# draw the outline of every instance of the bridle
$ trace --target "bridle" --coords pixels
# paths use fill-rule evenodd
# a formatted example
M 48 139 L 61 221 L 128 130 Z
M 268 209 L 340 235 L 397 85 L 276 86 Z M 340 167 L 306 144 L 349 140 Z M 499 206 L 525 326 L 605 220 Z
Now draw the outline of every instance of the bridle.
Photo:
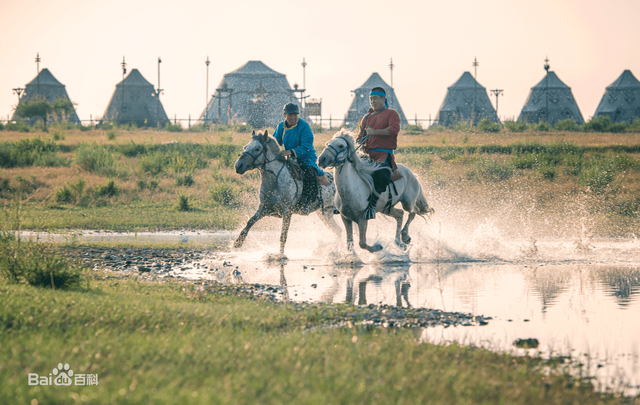
M 278 160 L 279 156 L 272 160 L 269 160 L 266 155 L 267 147 L 266 143 L 260 138 L 256 138 L 262 147 L 262 151 L 255 156 L 249 152 L 245 150 L 240 155 L 240 159 L 245 154 L 253 159 L 250 164 L 248 170 L 258 168 L 264 171 L 266 164 L 274 161 Z M 256 160 L 257 160 L 262 156 L 264 156 L 264 161 L 260 164 L 255 164 Z
M 358 143 L 359 145 L 351 153 L 349 149 L 349 144 L 347 140 L 340 138 L 336 139 L 342 139 L 346 144 L 346 148 L 340 151 L 337 150 L 334 146 L 329 143 L 325 145 L 332 150 L 334 154 L 334 158 L 330 165 L 331 166 L 336 167 L 340 166 L 339 172 L 341 172 L 343 164 L 347 161 L 352 162 L 352 158 L 355 154 L 364 144 L 369 135 L 367 135 L 361 139 Z M 339 156 L 346 151 L 345 157 L 339 160 Z

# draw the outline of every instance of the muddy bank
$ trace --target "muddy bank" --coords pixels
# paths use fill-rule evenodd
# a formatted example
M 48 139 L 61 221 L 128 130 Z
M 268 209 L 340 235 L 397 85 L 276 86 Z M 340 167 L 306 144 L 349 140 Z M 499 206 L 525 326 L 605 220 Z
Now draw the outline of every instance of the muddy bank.
M 290 301 L 285 280 L 281 285 L 255 284 L 241 283 L 241 273 L 236 269 L 231 270 L 228 282 L 182 278 L 180 272 L 195 269 L 213 273 L 220 271 L 218 267 L 203 265 L 202 261 L 212 251 L 202 248 L 180 248 L 173 250 L 146 248 L 83 246 L 62 248 L 67 255 L 82 262 L 93 269 L 103 271 L 105 275 L 95 275 L 97 279 L 117 281 L 124 278 L 135 278 L 148 281 L 165 282 L 169 280 L 180 283 L 188 297 L 195 299 L 202 299 L 209 295 L 231 295 L 270 302 L 277 305 L 291 305 L 300 310 L 313 307 L 329 310 L 326 316 L 325 326 L 337 326 L 347 323 L 387 328 L 411 327 L 462 326 L 487 325 L 491 317 L 478 316 L 467 313 L 453 312 L 424 308 L 408 308 L 389 305 L 337 305 L 319 302 Z M 234 267 L 224 262 L 223 266 Z M 330 310 L 339 307 L 339 312 Z

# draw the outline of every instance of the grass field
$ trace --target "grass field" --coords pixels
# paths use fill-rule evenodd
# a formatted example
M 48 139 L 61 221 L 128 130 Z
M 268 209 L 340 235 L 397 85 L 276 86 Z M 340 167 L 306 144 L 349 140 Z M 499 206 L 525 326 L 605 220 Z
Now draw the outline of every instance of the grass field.
M 251 134 L 227 132 L 173 132 L 150 130 L 57 130 L 55 138 L 47 133 L 0 132 L 3 138 L 0 148 L 0 201 L 6 206 L 21 204 L 22 228 L 39 230 L 78 229 L 135 230 L 190 229 L 236 229 L 257 207 L 258 173 L 254 171 L 244 176 L 235 175 L 232 164 Z M 438 214 L 449 215 L 448 220 L 471 224 L 493 217 L 499 222 L 523 224 L 523 216 L 530 216 L 527 227 L 539 234 L 566 236 L 587 223 L 592 234 L 599 236 L 632 236 L 640 225 L 640 133 L 586 133 L 566 131 L 473 132 L 442 129 L 426 131 L 416 135 L 401 132 L 396 158 L 419 175 L 428 198 Z M 335 131 L 317 133 L 315 145 L 319 153 Z
M 420 344 L 413 330 L 366 329 L 353 327 L 308 329 L 329 322 L 342 310 L 340 306 L 316 305 L 304 308 L 288 305 L 265 303 L 239 296 L 232 286 L 211 285 L 206 288 L 176 282 L 150 283 L 133 278 L 109 278 L 109 274 L 95 273 L 84 290 L 66 291 L 37 288 L 24 285 L 0 285 L 0 400 L 3 404 L 110 403 L 126 404 L 225 403 L 233 404 L 350 403 L 388 404 L 415 403 L 457 404 L 466 403 L 560 404 L 575 403 L 585 404 L 632 403 L 630 399 L 595 393 L 588 380 L 580 381 L 567 374 L 561 362 L 548 362 L 527 357 L 515 357 L 467 347 Z M 67 363 L 76 374 L 98 374 L 98 386 L 28 386 L 28 374 L 48 375 L 59 362 Z

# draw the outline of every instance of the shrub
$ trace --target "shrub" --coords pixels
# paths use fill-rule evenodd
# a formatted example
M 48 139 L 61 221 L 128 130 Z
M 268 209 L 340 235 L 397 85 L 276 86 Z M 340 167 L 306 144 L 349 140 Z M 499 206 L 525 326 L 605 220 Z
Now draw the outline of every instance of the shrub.
M 139 170 L 143 173 L 153 175 L 157 175 L 163 172 L 165 168 L 166 159 L 165 154 L 160 151 L 158 151 L 142 157 L 138 164 Z
M 314 124 L 310 126 L 313 133 L 322 133 L 326 130 L 321 126 L 323 125 Z
M 229 182 L 215 182 L 210 190 L 210 194 L 213 201 L 220 205 L 227 206 L 234 206 L 240 204 L 239 190 L 238 192 L 237 186 L 235 186 Z
M 483 119 L 478 123 L 477 128 L 477 130 L 483 132 L 490 132 L 494 133 L 498 132 L 502 129 L 502 125 L 499 123 L 495 123 L 487 119 Z
M 557 177 L 558 171 L 557 167 L 555 166 L 545 164 L 540 166 L 537 171 L 541 178 L 553 181 Z
M 83 279 L 82 268 L 73 264 L 66 258 L 56 253 L 50 245 L 32 242 L 24 242 L 11 231 L 0 231 L 0 277 L 10 283 L 27 283 L 33 286 L 65 289 L 81 287 Z
M 176 177 L 176 186 L 184 186 L 189 187 L 193 185 L 195 183 L 192 175 L 191 173 L 179 176 Z
M 183 129 L 182 125 L 177 123 L 173 124 L 172 124 L 169 122 L 167 122 L 164 127 L 164 130 L 170 132 L 181 132 L 184 130 Z
M 531 129 L 535 131 L 544 132 L 548 132 L 552 129 L 550 125 L 550 124 L 543 120 L 541 120 L 536 124 L 531 124 Z
M 507 130 L 511 132 L 521 132 L 525 131 L 528 127 L 527 123 L 524 121 L 506 121 L 505 120 L 504 125 Z
M 4 125 L 1 121 L 0 124 L 0 131 L 4 130 Z
M 608 126 L 606 130 L 606 132 L 615 133 L 622 133 L 627 131 L 630 126 L 627 122 L 616 122 L 618 123 L 613 123 Z
M 96 186 L 94 189 L 94 194 L 98 197 L 112 197 L 118 195 L 120 191 L 119 187 L 115 183 L 114 179 L 110 179 L 105 185 Z
M 580 131 L 580 127 L 573 119 L 569 118 L 568 118 L 557 122 L 554 127 L 556 130 L 563 131 Z
M 55 193 L 56 197 L 56 202 L 59 203 L 68 203 L 72 202 L 73 198 L 73 195 L 71 191 L 68 187 L 67 185 L 63 185 L 62 188 L 58 188 Z
M 484 180 L 495 182 L 506 180 L 513 176 L 514 172 L 513 167 L 508 163 L 500 163 L 500 162 L 487 159 L 482 159 L 475 162 L 474 168 L 467 173 L 467 178 L 470 180 L 475 180 L 479 181 Z
M 607 128 L 611 125 L 611 118 L 607 115 L 597 117 L 593 117 L 587 122 L 582 126 L 583 131 L 594 132 L 607 132 Z
M 15 167 L 33 166 L 40 159 L 47 155 L 55 156 L 58 149 L 58 145 L 54 143 L 51 139 L 44 141 L 39 138 L 22 139 L 16 142 L 8 142 L 0 143 L 0 167 L 10 168 Z
M 201 124 L 196 124 L 191 126 L 188 130 L 190 132 L 205 132 L 209 130 L 210 126 L 209 124 L 205 124 L 199 123 Z
M 116 139 L 116 131 L 112 129 L 107 131 L 107 139 L 111 141 Z
M 75 152 L 75 162 L 77 166 L 86 171 L 92 172 L 103 176 L 112 177 L 117 177 L 120 173 L 120 168 L 118 162 L 111 152 L 107 147 L 94 144 L 90 145 L 82 143 L 84 144 L 79 145 Z
M 640 117 L 635 117 L 630 125 L 629 129 L 628 130 L 632 132 L 640 132 Z
M 445 127 L 441 125 L 433 125 L 429 127 L 429 130 L 432 131 L 440 132 L 444 131 Z
M 460 120 L 462 121 L 458 121 L 454 126 L 453 124 L 453 129 L 457 131 L 469 132 L 471 129 L 471 122 L 469 121 Z
M 65 138 L 65 135 L 64 131 L 57 129 L 56 129 L 52 131 L 52 136 L 53 140 L 57 141 L 66 139 Z
M 617 173 L 612 160 L 608 159 L 593 159 L 590 166 L 587 168 L 582 170 L 579 176 L 579 183 L 588 188 L 588 189 L 596 194 L 603 194 L 613 189 Z
M 538 155 L 533 153 L 527 153 L 517 156 L 513 157 L 511 160 L 512 165 L 517 169 L 531 169 L 538 166 Z
M 135 157 L 141 154 L 147 153 L 147 147 L 143 144 L 137 144 L 131 139 L 130 142 L 119 146 L 119 150 L 124 156 L 131 157 Z
M 179 194 L 177 198 L 176 202 L 173 207 L 174 210 L 184 212 L 193 210 L 193 205 L 192 207 L 193 202 L 189 196 L 183 194 Z

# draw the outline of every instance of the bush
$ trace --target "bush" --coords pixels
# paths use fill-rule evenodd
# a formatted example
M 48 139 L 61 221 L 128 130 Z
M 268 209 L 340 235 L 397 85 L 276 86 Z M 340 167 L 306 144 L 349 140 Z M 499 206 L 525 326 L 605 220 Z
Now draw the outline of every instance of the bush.
M 107 131 L 107 139 L 111 141 L 116 139 L 116 131 L 112 129 Z
M 104 185 L 96 186 L 94 189 L 94 194 L 98 197 L 111 197 L 119 195 L 120 190 L 113 179 L 111 179 Z
M 173 124 L 172 124 L 169 122 L 167 122 L 164 127 L 164 130 L 170 132 L 181 132 L 184 130 L 183 129 L 182 125 L 177 123 Z
M 57 129 L 56 129 L 52 131 L 52 136 L 53 140 L 57 141 L 66 139 L 65 138 L 65 132 L 61 130 Z
M 535 131 L 544 132 L 549 132 L 552 128 L 549 123 L 543 120 L 541 120 L 536 124 L 531 124 L 531 129 Z
M 213 201 L 220 205 L 225 206 L 235 206 L 240 203 L 240 199 L 239 192 L 236 186 L 229 182 L 215 182 L 210 190 L 210 194 Z
M 553 181 L 557 177 L 558 171 L 557 167 L 555 166 L 545 164 L 545 165 L 540 166 L 537 171 L 541 178 Z
M 445 127 L 441 125 L 433 125 L 429 127 L 429 130 L 432 131 L 440 132 L 444 131 Z
M 322 133 L 326 130 L 321 126 L 323 125 L 314 124 L 310 126 L 313 133 Z
M 146 154 L 147 150 L 146 146 L 142 144 L 137 144 L 131 139 L 130 142 L 119 146 L 119 150 L 124 156 L 131 157 L 135 157 L 141 154 Z
M 47 155 L 55 156 L 59 146 L 51 140 L 44 141 L 39 138 L 28 138 L 22 139 L 16 142 L 8 142 L 0 143 L 0 167 L 10 168 L 15 167 L 33 166 L 40 159 Z
M 513 157 L 511 160 L 511 164 L 517 169 L 531 169 L 538 166 L 538 154 L 531 153 L 527 153 L 517 156 Z
M 581 126 L 577 124 L 573 119 L 569 118 L 557 122 L 554 127 L 556 130 L 563 131 L 579 131 Z
M 484 180 L 495 182 L 506 180 L 512 177 L 514 173 L 513 167 L 508 163 L 499 163 L 501 162 L 485 159 L 477 160 L 474 168 L 467 173 L 467 178 L 470 180 L 475 180 L 479 181 Z
M 487 119 L 482 119 L 477 126 L 477 130 L 483 132 L 490 132 L 494 133 L 498 132 L 502 129 L 502 125 L 499 123 L 495 123 Z
M 471 125 L 470 121 L 466 121 L 462 120 L 464 121 L 458 121 L 454 126 L 453 124 L 453 129 L 456 131 L 469 132 L 471 129 Z
M 121 175 L 119 163 L 107 147 L 94 144 L 90 145 L 82 143 L 75 151 L 75 162 L 77 166 L 86 171 L 92 172 L 103 176 L 112 177 L 117 177 Z
M 173 207 L 174 210 L 184 212 L 193 210 L 193 205 L 192 207 L 193 202 L 189 196 L 183 194 L 179 194 L 177 198 L 176 202 Z
M 0 124 L 0 131 L 4 130 L 4 125 L 1 121 Z
M 630 126 L 627 122 L 620 122 L 616 123 L 613 123 L 608 126 L 606 130 L 606 132 L 615 133 L 622 133 L 627 131 Z
M 597 117 L 593 117 L 587 122 L 582 126 L 583 131 L 592 132 L 607 132 L 607 128 L 611 125 L 611 118 L 607 115 Z
M 604 194 L 608 191 L 613 191 L 614 187 L 614 183 L 617 173 L 612 160 L 608 159 L 593 159 L 589 168 L 583 168 L 579 176 L 579 183 L 587 188 L 596 194 Z
M 0 231 L 0 277 L 10 283 L 26 283 L 33 286 L 65 289 L 81 287 L 83 279 L 82 268 L 69 262 L 66 258 L 54 252 L 51 246 L 33 242 L 24 242 L 11 231 Z
M 176 178 L 176 186 L 184 186 L 189 187 L 191 186 L 195 183 L 192 174 L 184 174 L 186 175 L 178 176 Z
M 511 132 L 524 132 L 528 127 L 527 123 L 524 121 L 506 121 L 505 120 L 504 125 L 507 130 Z
M 63 185 L 62 188 L 58 188 L 56 191 L 56 202 L 59 203 L 68 203 L 72 202 L 73 198 L 73 195 L 71 191 L 68 187 L 67 185 Z

